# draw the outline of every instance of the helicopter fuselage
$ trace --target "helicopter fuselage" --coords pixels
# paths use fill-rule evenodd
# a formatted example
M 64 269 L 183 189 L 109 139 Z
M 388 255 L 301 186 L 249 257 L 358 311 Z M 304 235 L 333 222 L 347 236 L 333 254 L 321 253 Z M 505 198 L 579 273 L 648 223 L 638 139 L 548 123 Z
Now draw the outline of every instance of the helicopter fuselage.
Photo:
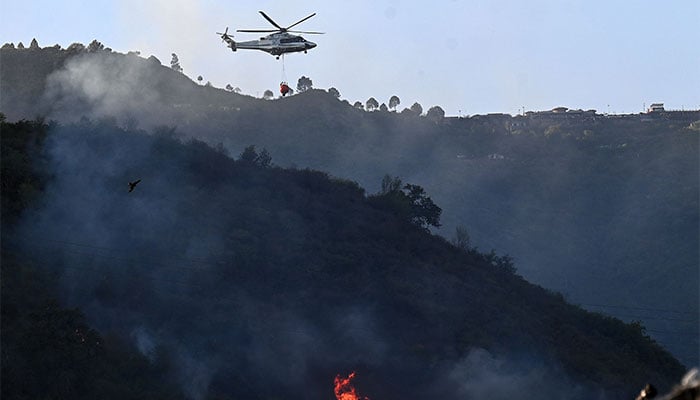
M 290 29 L 316 15 L 316 12 L 284 28 L 278 24 L 262 11 L 258 12 L 271 24 L 276 28 L 276 30 L 244 29 L 237 30 L 237 32 L 256 33 L 272 33 L 257 40 L 238 42 L 234 41 L 232 37 L 228 35 L 228 26 L 223 33 L 216 32 L 234 53 L 238 49 L 245 49 L 260 50 L 271 54 L 275 56 L 279 59 L 281 55 L 287 53 L 302 52 L 306 53 L 309 49 L 316 47 L 315 43 L 308 41 L 301 36 L 291 34 L 290 32 L 296 33 L 315 34 L 323 34 L 323 32 L 307 31 L 292 31 Z
M 229 47 L 234 51 L 238 49 L 251 49 L 264 51 L 273 55 L 278 56 L 287 53 L 300 52 L 304 52 L 317 46 L 316 44 L 305 39 L 301 36 L 283 32 L 281 33 L 276 33 L 262 37 L 258 40 L 229 43 Z

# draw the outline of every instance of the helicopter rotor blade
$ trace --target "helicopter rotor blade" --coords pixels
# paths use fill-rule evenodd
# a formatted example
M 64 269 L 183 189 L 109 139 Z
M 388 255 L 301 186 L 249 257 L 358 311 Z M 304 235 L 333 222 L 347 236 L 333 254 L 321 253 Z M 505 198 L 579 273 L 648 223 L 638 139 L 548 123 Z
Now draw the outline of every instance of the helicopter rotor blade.
M 278 30 L 252 30 L 240 29 L 236 31 L 238 32 L 257 33 L 266 33 L 277 32 L 281 32 Z
M 286 31 L 289 32 L 294 33 L 311 34 L 325 34 L 324 32 L 306 31 Z
M 283 30 L 287 30 L 303 22 L 316 15 L 316 13 L 314 13 L 310 15 L 289 26 Z
M 274 26 L 278 28 L 279 30 L 284 31 L 287 29 L 283 28 L 280 26 L 262 11 L 259 11 L 260 14 L 269 22 Z

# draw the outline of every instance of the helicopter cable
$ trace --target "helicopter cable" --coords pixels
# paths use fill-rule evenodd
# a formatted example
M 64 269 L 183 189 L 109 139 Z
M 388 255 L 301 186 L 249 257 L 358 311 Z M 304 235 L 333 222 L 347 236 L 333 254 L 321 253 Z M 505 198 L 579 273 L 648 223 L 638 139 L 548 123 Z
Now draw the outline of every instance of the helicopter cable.
M 282 76 L 281 80 L 282 82 L 287 83 L 287 79 L 285 67 L 285 55 L 283 54 L 281 55 L 282 67 Z

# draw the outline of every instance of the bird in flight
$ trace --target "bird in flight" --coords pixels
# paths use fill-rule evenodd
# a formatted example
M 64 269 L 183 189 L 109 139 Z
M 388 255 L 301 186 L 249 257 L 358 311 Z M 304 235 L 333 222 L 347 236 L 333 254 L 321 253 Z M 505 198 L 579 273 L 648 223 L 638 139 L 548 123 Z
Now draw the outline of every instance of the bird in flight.
M 129 192 L 132 192 L 137 184 L 142 181 L 140 179 L 133 182 L 129 182 Z

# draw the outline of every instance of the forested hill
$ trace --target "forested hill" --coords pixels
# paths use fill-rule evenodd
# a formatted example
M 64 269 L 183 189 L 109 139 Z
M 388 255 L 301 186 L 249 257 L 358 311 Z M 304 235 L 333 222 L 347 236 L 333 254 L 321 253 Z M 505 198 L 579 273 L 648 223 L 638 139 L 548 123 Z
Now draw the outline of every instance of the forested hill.
M 148 375 L 153 382 L 178 382 L 187 397 L 198 399 L 277 398 L 332 398 L 332 378 L 356 370 L 360 393 L 377 398 L 532 398 L 632 398 L 647 380 L 665 389 L 685 372 L 681 365 L 645 335 L 642 327 L 586 311 L 514 274 L 510 259 L 480 252 L 464 243 L 458 248 L 425 229 L 439 223 L 440 209 L 420 186 L 387 178 L 381 194 L 369 195 L 355 183 L 316 171 L 278 168 L 265 150 L 249 147 L 235 160 L 195 139 L 183 143 L 163 129 L 150 133 L 122 129 L 110 121 L 84 121 L 75 125 L 2 122 L 3 286 L 8 275 L 28 292 L 3 288 L 3 389 L 32 386 L 38 397 L 62 397 L 75 388 L 96 388 L 80 378 L 111 382 L 86 393 L 99 397 L 150 398 L 168 395 L 125 392 L 119 385 Z M 100 377 L 112 361 L 114 374 L 130 366 L 105 357 L 100 333 L 132 341 L 151 363 L 122 380 Z M 37 313 L 31 292 L 54 293 L 64 307 L 79 307 L 97 333 L 81 323 L 78 316 L 56 320 L 61 310 Z M 60 329 L 56 343 L 27 340 Z M 126 183 L 141 179 L 130 193 Z M 42 364 L 51 358 L 51 370 Z
M 650 334 L 689 366 L 699 364 L 700 330 L 698 227 L 700 204 L 698 193 L 700 111 L 608 116 L 591 111 L 541 112 L 521 116 L 487 115 L 444 119 L 438 112 L 424 117 L 407 108 L 400 112 L 363 110 L 342 99 L 342 82 L 338 82 L 340 100 L 330 91 L 312 89 L 284 99 L 264 100 L 200 84 L 151 58 L 113 53 L 94 43 L 87 47 L 57 48 L 1 49 L 0 109 L 11 121 L 39 116 L 64 122 L 77 121 L 83 116 L 93 120 L 113 118 L 120 127 L 169 130 L 182 139 L 191 136 L 238 154 L 251 143 L 270 151 L 278 165 L 317 169 L 358 183 L 370 192 L 378 191 L 382 175 L 389 174 L 422 186 L 443 209 L 442 228 L 433 230 L 451 240 L 457 226 L 468 232 L 471 245 L 487 251 L 493 248 L 514 258 L 519 272 L 528 280 L 564 294 L 572 302 L 631 321 L 641 320 Z

